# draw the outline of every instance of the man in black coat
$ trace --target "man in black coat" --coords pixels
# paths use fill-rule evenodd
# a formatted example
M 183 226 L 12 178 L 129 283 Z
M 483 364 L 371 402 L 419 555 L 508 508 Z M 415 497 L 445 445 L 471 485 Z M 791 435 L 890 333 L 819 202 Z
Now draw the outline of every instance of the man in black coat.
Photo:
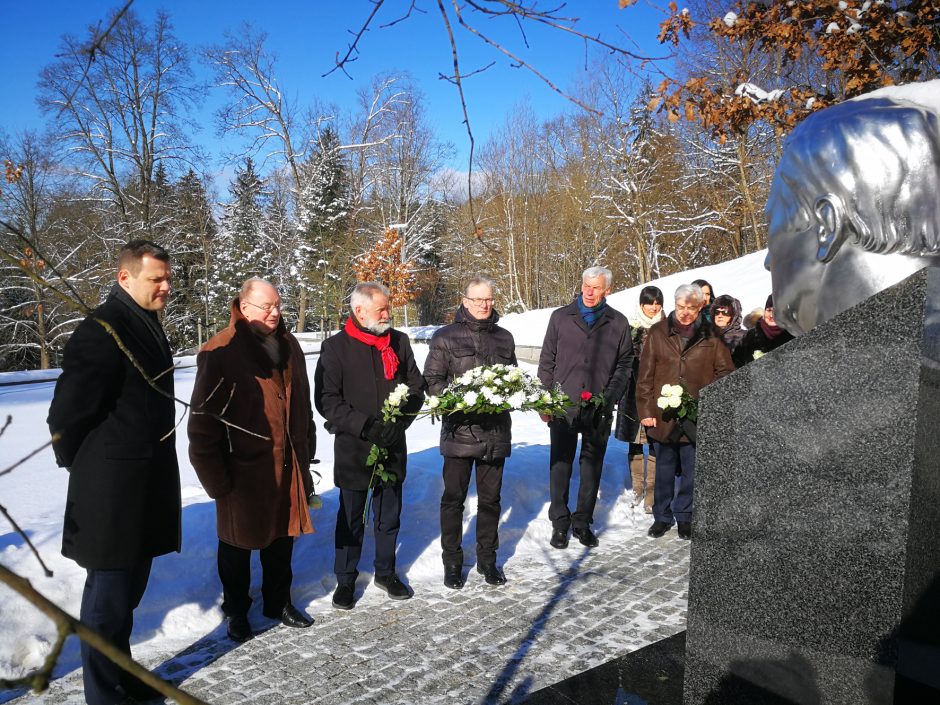
M 393 599 L 408 599 L 412 594 L 395 573 L 395 557 L 402 502 L 402 484 L 405 478 L 407 455 L 405 432 L 422 404 L 424 381 L 417 367 L 406 335 L 390 327 L 389 290 L 380 284 L 369 282 L 356 285 L 349 300 L 352 312 L 343 329 L 323 343 L 315 373 L 314 401 L 317 409 L 326 421 L 325 428 L 334 435 L 334 481 L 341 494 L 337 518 L 334 569 L 338 584 L 331 602 L 336 609 L 352 609 L 364 532 L 363 518 L 370 488 L 373 492 L 371 505 L 375 538 L 375 584 Z M 409 388 L 401 407 L 403 415 L 389 422 L 382 420 L 382 406 L 400 383 Z M 394 481 L 386 482 L 375 477 L 367 462 L 373 444 L 386 450 L 385 470 L 395 475 Z
M 462 548 L 463 514 L 472 468 L 476 464 L 477 510 L 477 569 L 490 585 L 503 585 L 507 580 L 496 564 L 499 519 L 501 514 L 500 497 L 504 462 L 511 452 L 511 416 L 508 411 L 493 415 L 469 414 L 451 414 L 442 419 L 440 449 L 443 456 L 443 492 L 440 511 L 442 555 L 444 566 L 444 585 L 452 589 L 459 589 L 464 585 Z M 439 395 L 454 378 L 478 366 L 496 364 L 516 365 L 513 336 L 498 325 L 499 315 L 493 308 L 493 281 L 475 276 L 469 281 L 454 323 L 438 330 L 432 338 L 424 372 L 429 394 Z
M 547 389 L 558 384 L 574 403 L 563 419 L 542 418 L 549 423 L 551 440 L 550 463 L 550 502 L 549 517 L 554 527 L 550 544 L 556 548 L 567 548 L 569 527 L 584 546 L 593 547 L 599 544 L 590 527 L 597 498 L 603 462 L 611 427 L 613 404 L 622 397 L 630 379 L 634 354 L 629 323 L 624 315 L 607 306 L 606 297 L 611 292 L 612 272 L 605 267 L 590 267 L 583 272 L 581 294 L 570 304 L 554 311 L 550 318 L 541 350 L 538 377 Z M 576 508 L 572 514 L 568 506 L 570 480 L 579 433 L 582 441 L 579 463 L 579 489 Z
M 147 585 L 153 557 L 181 549 L 180 481 L 175 447 L 173 359 L 157 313 L 166 307 L 170 286 L 169 255 L 153 242 L 134 240 L 121 249 L 116 283 L 106 300 L 79 325 L 67 343 L 48 418 L 57 464 L 70 470 L 63 534 L 63 554 L 87 569 L 80 619 L 129 655 L 134 613 Z M 86 702 L 106 704 L 153 698 L 157 694 L 82 642 L 81 651 Z M 126 350 L 118 348 L 117 337 Z

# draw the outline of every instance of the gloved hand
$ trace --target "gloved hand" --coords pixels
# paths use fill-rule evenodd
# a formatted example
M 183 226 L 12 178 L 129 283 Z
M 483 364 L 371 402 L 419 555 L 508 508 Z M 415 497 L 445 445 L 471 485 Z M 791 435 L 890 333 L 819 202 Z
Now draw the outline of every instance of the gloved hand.
M 378 419 L 372 419 L 364 428 L 363 434 L 366 440 L 381 448 L 388 448 L 396 444 L 401 439 L 401 430 L 397 423 L 393 422 L 386 423 Z

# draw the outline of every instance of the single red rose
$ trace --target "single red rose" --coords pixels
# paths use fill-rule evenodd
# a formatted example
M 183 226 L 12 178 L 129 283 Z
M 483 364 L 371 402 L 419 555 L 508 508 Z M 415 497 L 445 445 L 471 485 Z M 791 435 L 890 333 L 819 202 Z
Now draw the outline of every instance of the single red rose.
M 592 393 L 588 391 L 583 391 L 581 394 L 581 400 L 584 401 L 589 401 L 592 397 Z

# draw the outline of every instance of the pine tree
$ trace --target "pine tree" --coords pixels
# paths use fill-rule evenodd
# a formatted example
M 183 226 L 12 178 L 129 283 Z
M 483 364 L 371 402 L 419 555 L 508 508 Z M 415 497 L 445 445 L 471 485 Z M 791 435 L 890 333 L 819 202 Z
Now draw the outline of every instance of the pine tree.
M 253 161 L 248 157 L 243 168 L 238 170 L 230 187 L 231 200 L 223 206 L 220 231 L 213 252 L 209 284 L 210 312 L 218 329 L 227 324 L 229 304 L 238 291 L 242 282 L 252 276 L 270 277 L 275 263 L 275 252 L 263 232 L 264 216 L 264 182 L 256 172 Z
M 321 329 L 332 312 L 340 310 L 345 289 L 343 279 L 336 273 L 343 269 L 344 250 L 343 245 L 347 238 L 351 204 L 348 167 L 339 148 L 339 139 L 332 127 L 327 127 L 321 134 L 317 150 L 301 168 L 303 183 L 298 201 L 298 216 L 300 235 L 293 256 L 295 267 L 294 275 L 300 300 L 307 303 L 301 311 L 310 310 L 319 315 Z
M 171 247 L 173 258 L 173 293 L 170 298 L 164 324 L 173 349 L 184 349 L 198 346 L 207 339 L 208 333 L 217 326 L 210 324 L 210 295 L 209 288 L 210 264 L 217 231 L 217 227 L 202 179 L 191 169 L 169 188 L 167 206 L 172 212 L 172 221 L 168 228 L 173 231 Z

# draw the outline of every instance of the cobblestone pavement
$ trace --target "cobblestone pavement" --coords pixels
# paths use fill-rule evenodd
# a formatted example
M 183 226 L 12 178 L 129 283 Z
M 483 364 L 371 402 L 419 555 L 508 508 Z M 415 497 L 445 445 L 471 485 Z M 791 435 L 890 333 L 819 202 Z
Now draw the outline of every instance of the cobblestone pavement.
M 367 704 L 506 703 L 517 701 L 529 693 L 685 629 L 688 577 L 689 542 L 679 540 L 673 531 L 658 541 L 645 536 L 646 520 L 631 528 L 600 533 L 601 546 L 586 550 L 574 538 L 566 551 L 546 547 L 542 557 L 533 552 L 505 564 L 508 585 L 489 587 L 473 569 L 462 591 L 447 590 L 440 581 L 413 583 L 414 599 L 394 602 L 361 576 L 357 589 L 358 604 L 351 612 L 329 609 L 326 600 L 316 601 L 308 611 L 317 621 L 307 630 L 272 627 L 244 645 L 233 645 L 219 628 L 180 654 L 144 664 L 212 705 L 259 704 L 363 703 Z M 46 695 L 23 697 L 13 702 L 52 705 L 82 703 L 80 670 L 54 682 Z

